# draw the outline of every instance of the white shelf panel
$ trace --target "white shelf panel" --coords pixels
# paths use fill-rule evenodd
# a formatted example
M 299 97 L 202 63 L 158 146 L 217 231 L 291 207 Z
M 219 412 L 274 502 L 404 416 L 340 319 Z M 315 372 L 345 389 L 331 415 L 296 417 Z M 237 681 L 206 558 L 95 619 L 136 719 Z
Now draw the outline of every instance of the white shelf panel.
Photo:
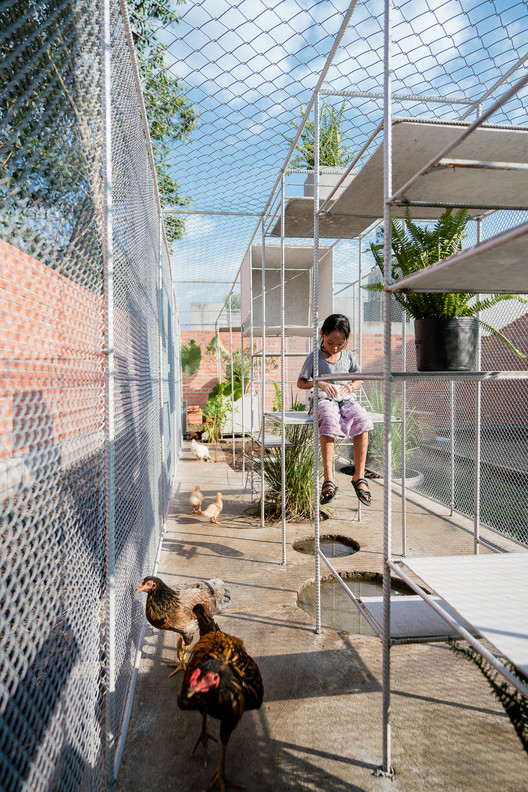
M 413 219 L 436 219 L 442 214 L 445 204 L 453 204 L 458 207 L 475 205 L 480 207 L 509 209 L 528 208 L 528 169 L 513 170 L 508 167 L 491 169 L 483 167 L 435 167 L 428 173 L 420 177 L 401 197 L 410 201 L 439 203 L 439 207 L 411 207 Z M 319 234 L 321 238 L 354 238 L 363 232 L 376 220 L 383 217 L 384 192 L 383 141 L 338 198 L 330 203 L 319 219 Z M 470 123 L 423 122 L 400 120 L 393 123 L 393 191 L 405 184 L 437 154 L 466 128 Z M 483 126 L 475 130 L 447 155 L 446 159 L 465 160 L 476 164 L 494 163 L 526 165 L 528 161 L 528 129 Z M 285 237 L 313 238 L 313 198 L 289 198 L 285 210 Z M 404 218 L 405 206 L 394 205 L 391 210 L 394 217 Z M 280 217 L 271 231 L 271 236 L 281 236 Z M 468 210 L 471 216 L 482 214 L 482 208 Z
M 434 610 L 418 595 L 405 595 L 401 596 L 391 596 L 390 615 L 390 630 L 391 638 L 400 641 L 421 639 L 426 640 L 444 640 L 448 637 L 457 637 L 458 633 Z M 377 597 L 366 597 L 358 598 L 378 625 L 381 631 L 382 620 L 383 596 Z M 470 632 L 476 634 L 472 626 L 465 621 L 461 625 Z M 454 619 L 458 617 L 456 613 L 450 608 L 445 608 Z M 444 607 L 446 606 L 439 597 L 432 597 L 436 602 Z
M 414 291 L 441 292 L 528 293 L 528 271 L 526 247 L 527 246 L 528 222 L 484 242 L 440 261 L 418 272 L 403 278 L 388 288 L 392 292 L 410 289 Z
M 432 590 L 451 608 L 494 646 L 498 652 L 507 658 L 524 673 L 528 673 L 528 553 L 507 553 L 464 556 L 421 557 L 404 560 L 404 565 L 420 578 L 428 589 Z
M 314 238 L 314 198 L 298 197 L 287 200 L 285 211 L 285 238 Z M 355 238 L 372 223 L 372 217 L 337 217 L 322 215 L 319 219 L 319 236 L 326 239 Z M 271 236 L 280 237 L 281 231 L 281 221 L 279 217 L 270 233 Z M 330 202 L 330 212 L 334 202 Z M 320 201 L 320 206 L 324 202 Z
M 313 326 L 308 326 L 288 325 L 290 326 L 285 326 L 284 333 L 286 337 L 313 337 Z M 264 328 L 266 338 L 271 337 L 281 337 L 281 326 L 267 326 Z M 258 338 L 262 337 L 263 333 L 262 327 L 258 326 L 253 326 L 253 337 Z M 251 331 L 250 325 L 244 331 L 244 336 L 249 336 Z M 305 355 L 308 353 L 298 353 L 301 355 Z
M 510 208 L 528 207 L 528 170 L 491 170 L 484 168 L 458 167 L 436 168 L 418 179 L 401 197 L 410 201 L 429 201 L 442 204 L 454 204 L 461 207 L 476 204 L 480 206 Z M 425 123 L 410 121 L 396 121 L 393 125 L 393 192 L 404 185 L 469 124 Z M 483 127 L 475 130 L 445 157 L 483 162 L 507 162 L 525 164 L 528 160 L 528 130 Z M 370 158 L 349 186 L 330 208 L 333 215 L 366 216 L 373 218 L 383 217 L 383 152 L 383 142 Z M 438 218 L 444 208 L 424 207 L 410 208 L 414 219 Z M 393 216 L 403 217 L 404 207 L 394 207 Z M 479 214 L 482 210 L 470 210 L 470 214 Z

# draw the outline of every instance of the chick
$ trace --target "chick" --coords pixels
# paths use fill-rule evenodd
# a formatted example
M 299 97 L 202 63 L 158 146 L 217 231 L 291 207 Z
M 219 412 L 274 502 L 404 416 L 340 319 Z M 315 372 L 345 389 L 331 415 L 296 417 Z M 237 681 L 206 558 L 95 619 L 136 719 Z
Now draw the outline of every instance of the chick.
M 199 485 L 196 485 L 194 490 L 189 497 L 189 501 L 193 509 L 193 513 L 200 513 L 201 508 L 201 504 L 204 496 L 200 489 Z
M 202 512 L 201 508 L 198 513 L 210 518 L 210 522 L 217 523 L 217 518 L 223 508 L 222 493 L 217 491 L 216 502 L 207 506 Z

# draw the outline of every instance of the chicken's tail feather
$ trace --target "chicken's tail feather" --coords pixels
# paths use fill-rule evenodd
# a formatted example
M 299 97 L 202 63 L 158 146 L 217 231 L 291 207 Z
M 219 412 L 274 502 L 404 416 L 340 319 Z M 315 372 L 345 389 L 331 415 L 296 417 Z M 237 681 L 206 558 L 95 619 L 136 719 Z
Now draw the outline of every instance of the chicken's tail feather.
M 224 609 L 229 603 L 231 598 L 231 594 L 229 588 L 222 579 L 211 579 L 207 581 L 203 581 L 207 584 L 213 595 L 215 600 L 216 606 L 214 613 L 222 613 Z
M 193 607 L 193 611 L 195 614 L 198 621 L 200 637 L 202 637 L 208 633 L 213 632 L 220 632 L 220 628 L 211 616 L 207 612 L 202 604 L 198 604 Z

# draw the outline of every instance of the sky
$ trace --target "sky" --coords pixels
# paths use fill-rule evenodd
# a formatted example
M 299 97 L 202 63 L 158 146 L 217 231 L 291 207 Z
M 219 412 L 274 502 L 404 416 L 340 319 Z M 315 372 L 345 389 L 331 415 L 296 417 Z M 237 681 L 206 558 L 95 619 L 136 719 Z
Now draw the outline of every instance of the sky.
M 191 301 L 223 300 L 236 277 L 245 253 L 280 172 L 301 115 L 301 107 L 309 101 L 350 3 L 343 0 L 281 0 L 277 2 L 208 0 L 177 6 L 182 21 L 158 33 L 167 46 L 167 67 L 180 78 L 199 115 L 199 126 L 188 143 L 176 143 L 170 159 L 182 193 L 191 199 L 189 216 L 185 238 L 176 243 L 172 257 L 178 306 L 184 327 Z M 393 22 L 393 92 L 477 99 L 528 50 L 528 8 L 524 0 L 430 0 L 401 0 L 396 4 Z M 332 90 L 383 91 L 383 3 L 379 0 L 358 3 L 323 86 Z M 370 98 L 347 99 L 343 132 L 348 144 L 358 150 L 382 117 L 382 101 Z M 395 101 L 395 115 L 457 119 L 467 109 L 465 105 Z M 335 283 L 344 283 L 357 277 L 357 241 L 342 241 L 335 249 Z M 511 103 L 493 120 L 526 124 L 526 92 Z M 287 176 L 287 197 L 301 194 L 304 175 Z M 518 69 L 501 90 L 506 90 L 523 72 Z M 326 96 L 326 101 L 339 108 L 343 98 Z

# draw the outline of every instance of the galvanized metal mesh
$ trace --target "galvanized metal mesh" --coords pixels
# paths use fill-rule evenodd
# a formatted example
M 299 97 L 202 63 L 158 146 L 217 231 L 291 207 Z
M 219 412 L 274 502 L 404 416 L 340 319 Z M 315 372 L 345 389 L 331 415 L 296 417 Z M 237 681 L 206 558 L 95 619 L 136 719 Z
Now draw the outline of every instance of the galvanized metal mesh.
M 114 773 L 114 749 L 121 739 L 144 612 L 132 593 L 143 576 L 152 571 L 168 501 L 179 437 L 180 392 L 173 386 L 179 361 L 170 262 L 163 236 L 132 60 L 119 3 L 111 3 L 113 222 L 114 301 L 110 304 L 105 281 L 104 245 L 108 226 L 105 197 L 105 161 L 102 3 L 88 2 L 11 2 L 0 7 L 0 159 L 2 166 L 0 193 L 1 314 L 0 471 L 2 538 L 1 560 L 0 786 L 6 790 L 102 790 Z M 108 438 L 107 358 L 114 357 L 115 435 Z M 108 590 L 115 578 L 115 637 L 109 645 Z M 113 349 L 105 348 L 109 322 L 115 335 Z M 110 451 L 115 459 L 115 484 L 109 477 Z
M 143 612 L 131 595 L 138 581 L 153 566 L 181 433 L 180 327 L 172 287 L 173 279 L 183 329 L 210 329 L 229 322 L 224 306 L 250 243 L 260 243 L 260 218 L 270 229 L 277 220 L 279 175 L 305 108 L 319 82 L 326 105 L 343 113 L 342 139 L 350 154 L 357 153 L 383 119 L 383 0 L 349 4 L 349 0 L 212 3 L 202 0 L 177 6 L 181 21 L 153 29 L 166 48 L 159 76 L 176 75 L 198 115 L 198 125 L 188 141 L 174 141 L 168 160 L 190 207 L 174 209 L 186 222 L 186 237 L 175 245 L 171 262 L 163 236 L 124 10 L 117 0 L 110 0 L 111 38 L 113 281 L 115 299 L 109 312 L 104 253 L 109 217 L 106 212 L 102 5 L 91 0 L 12 0 L 0 6 L 0 83 L 2 102 L 0 149 L 0 250 L 2 257 L 2 389 L 0 393 L 0 482 L 2 489 L 2 584 L 1 775 L 5 789 L 101 789 L 112 772 L 113 751 L 120 748 Z M 400 0 L 393 5 L 393 112 L 400 117 L 443 120 L 469 119 L 516 83 L 526 58 L 526 2 L 518 0 L 503 4 Z M 407 406 L 421 417 L 421 431 L 411 464 L 422 467 L 421 492 L 471 515 L 477 503 L 482 522 L 527 543 L 526 382 L 499 381 L 481 385 L 481 500 L 474 498 L 476 385 L 423 382 L 407 386 Z M 324 240 L 333 247 L 335 306 L 352 316 L 356 347 L 367 370 L 382 368 L 382 304 L 360 288 L 372 276 L 370 246 L 380 232 L 374 229 L 359 239 Z M 497 307 L 490 318 L 524 351 L 528 350 L 526 311 L 510 301 Z M 505 371 L 527 367 L 484 331 L 481 368 Z M 527 90 L 515 94 L 493 117 L 493 123 L 526 124 Z M 501 211 L 483 217 L 482 240 L 526 220 L 526 213 Z M 115 363 L 115 433 L 109 437 L 107 379 L 109 358 Z M 400 310 L 392 313 L 393 369 L 403 366 Z M 115 645 L 108 646 L 108 581 L 115 578 Z M 306 172 L 286 172 L 286 198 L 303 195 Z M 324 80 L 319 80 L 349 7 L 354 10 Z M 415 367 L 412 338 L 406 345 L 406 368 Z M 358 163 L 359 169 L 382 139 L 377 136 Z M 109 320 L 115 336 L 111 351 L 105 347 Z M 306 238 L 288 238 L 288 245 L 306 245 Z M 467 244 L 476 239 L 476 224 L 472 221 Z M 115 571 L 106 566 L 115 553 Z

